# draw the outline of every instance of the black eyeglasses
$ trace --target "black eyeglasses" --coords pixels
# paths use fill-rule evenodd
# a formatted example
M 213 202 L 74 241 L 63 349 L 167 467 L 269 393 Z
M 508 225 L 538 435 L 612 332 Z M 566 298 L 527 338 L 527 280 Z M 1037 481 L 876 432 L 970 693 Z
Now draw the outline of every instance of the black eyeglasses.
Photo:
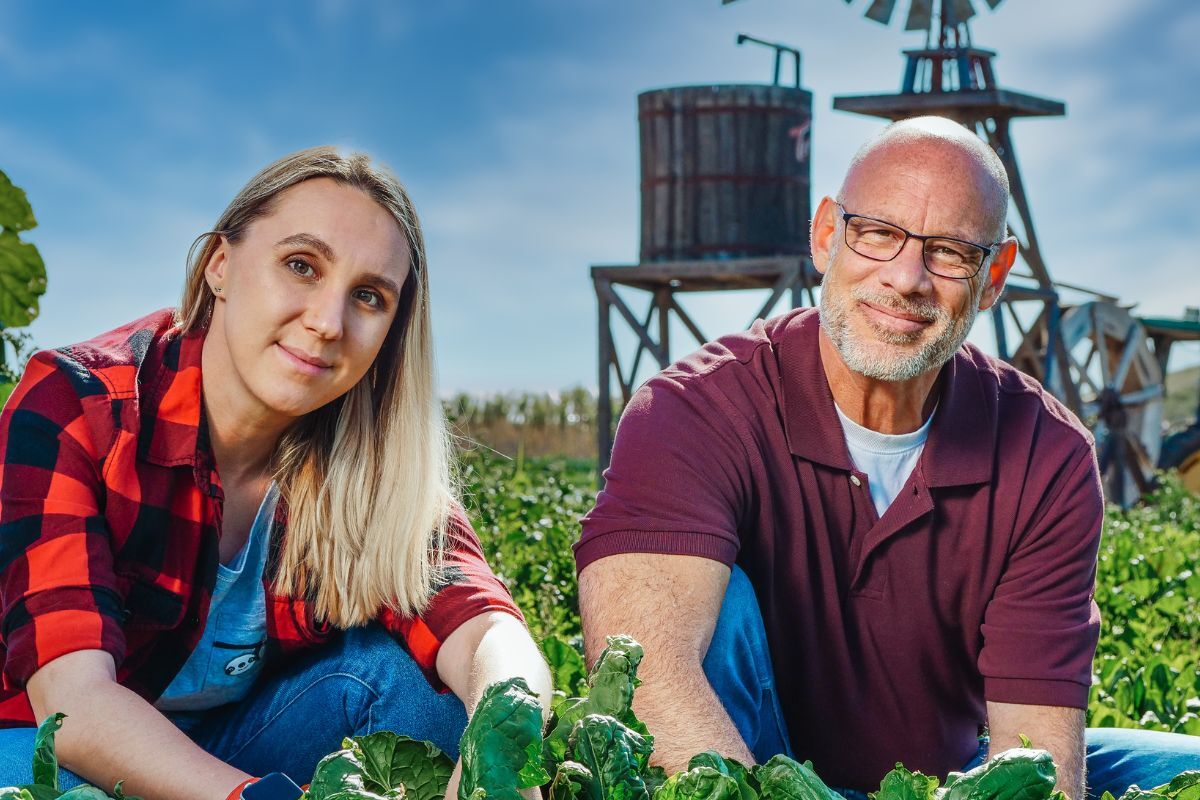
M 910 238 L 921 241 L 924 266 L 930 273 L 951 279 L 966 280 L 975 277 L 981 269 L 985 260 L 991 255 L 997 243 L 987 246 L 950 237 L 921 235 L 913 233 L 892 223 L 866 216 L 849 213 L 838 203 L 845 226 L 845 242 L 853 252 L 875 261 L 890 261 L 896 257 Z

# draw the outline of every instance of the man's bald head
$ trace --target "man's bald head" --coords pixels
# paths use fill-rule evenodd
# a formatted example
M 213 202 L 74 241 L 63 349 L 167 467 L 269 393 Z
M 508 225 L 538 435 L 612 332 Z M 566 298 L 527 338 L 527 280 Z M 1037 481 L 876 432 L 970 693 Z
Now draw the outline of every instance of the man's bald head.
M 933 116 L 925 116 L 894 122 L 860 148 L 852 159 L 838 196 L 840 201 L 853 203 L 857 192 L 867 177 L 880 170 L 915 169 L 938 173 L 947 186 L 960 186 L 969 180 L 973 198 L 991 224 L 990 230 L 979 232 L 995 241 L 1004 236 L 1010 190 L 1008 177 L 1002 161 L 993 149 L 965 127 L 949 119 Z

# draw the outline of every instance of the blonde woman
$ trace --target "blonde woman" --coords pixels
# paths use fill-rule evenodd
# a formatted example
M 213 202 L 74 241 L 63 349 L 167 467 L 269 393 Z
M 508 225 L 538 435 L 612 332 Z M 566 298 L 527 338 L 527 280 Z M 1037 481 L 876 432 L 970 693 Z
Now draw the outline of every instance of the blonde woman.
M 321 755 L 337 749 L 343 736 L 387 729 L 433 741 L 450 754 L 484 685 L 519 674 L 548 702 L 549 675 L 505 587 L 492 573 L 456 500 L 443 421 L 434 390 L 427 265 L 419 221 L 401 184 L 365 156 L 318 147 L 283 158 L 253 177 L 194 248 L 180 309 L 160 311 L 82 344 L 36 354 L 0 417 L 0 727 L 0 785 L 28 782 L 34 723 L 55 711 L 69 715 L 56 741 L 67 787 L 80 778 L 105 788 L 124 778 L 126 791 L 153 800 L 225 800 L 254 778 L 280 771 L 304 783 Z

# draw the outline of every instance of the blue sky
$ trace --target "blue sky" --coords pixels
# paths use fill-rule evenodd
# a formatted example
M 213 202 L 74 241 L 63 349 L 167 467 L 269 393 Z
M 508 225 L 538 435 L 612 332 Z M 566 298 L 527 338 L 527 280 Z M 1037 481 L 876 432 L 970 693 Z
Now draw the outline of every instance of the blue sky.
M 902 47 L 920 46 L 921 37 L 862 19 L 863 0 L 756 0 L 602 0 L 232 2 L 62 4 L 13 1 L 0 7 L 0 167 L 29 194 L 41 226 L 28 235 L 48 262 L 49 288 L 31 332 L 40 347 L 74 342 L 176 301 L 188 246 L 253 172 L 283 153 L 324 142 L 365 149 L 391 166 L 410 188 L 427 229 L 441 391 L 555 390 L 576 383 L 595 386 L 595 301 L 586 269 L 593 263 L 632 263 L 638 250 L 637 92 L 663 85 L 761 82 L 771 74 L 767 52 L 733 45 L 738 32 L 789 42 L 804 51 L 803 84 L 814 93 L 813 200 L 835 189 L 849 156 L 881 123 L 830 110 L 834 94 L 892 92 L 899 87 Z M 1091 286 L 1138 304 L 1140 313 L 1181 315 L 1184 305 L 1200 305 L 1200 106 L 1193 101 L 1200 78 L 1200 5 L 1164 0 L 1009 0 L 973 24 L 975 43 L 997 50 L 997 76 L 1005 87 L 1064 100 L 1067 118 L 1016 121 L 1013 132 L 1045 255 L 1056 280 Z M 710 336 L 745 325 L 759 298 L 724 294 L 691 300 L 691 307 Z

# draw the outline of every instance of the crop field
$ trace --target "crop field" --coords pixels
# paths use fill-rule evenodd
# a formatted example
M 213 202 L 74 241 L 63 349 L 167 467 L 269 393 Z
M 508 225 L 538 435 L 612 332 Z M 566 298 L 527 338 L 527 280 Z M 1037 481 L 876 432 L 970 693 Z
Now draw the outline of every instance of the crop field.
M 1100 727 L 1138 727 L 1200 735 L 1200 500 L 1166 475 L 1160 489 L 1143 505 L 1125 512 L 1110 508 L 1101 548 L 1096 597 L 1105 622 L 1095 663 L 1088 724 Z M 578 520 L 591 506 L 595 490 L 593 463 L 587 461 L 542 459 L 518 462 L 474 451 L 463 456 L 462 469 L 468 507 L 492 564 L 509 585 L 554 668 L 557 685 L 569 694 L 579 694 L 583 672 L 577 590 L 571 546 L 578 534 Z

